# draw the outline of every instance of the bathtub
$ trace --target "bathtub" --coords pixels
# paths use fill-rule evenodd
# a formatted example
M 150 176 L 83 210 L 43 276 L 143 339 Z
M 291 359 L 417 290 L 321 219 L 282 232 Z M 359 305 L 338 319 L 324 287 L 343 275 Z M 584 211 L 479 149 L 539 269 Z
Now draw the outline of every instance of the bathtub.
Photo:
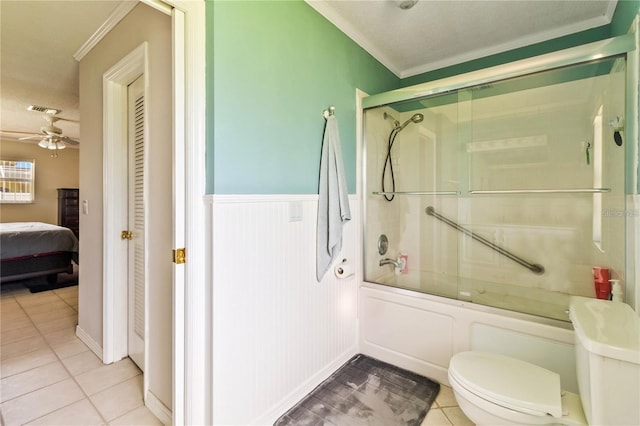
M 359 348 L 362 353 L 393 364 L 449 385 L 447 374 L 449 361 L 455 353 L 468 350 L 478 350 L 500 353 L 527 361 L 560 374 L 563 389 L 578 393 L 574 359 L 574 333 L 570 322 L 530 315 L 424 293 L 366 282 L 360 286 L 359 303 Z
M 570 295 L 562 292 L 513 284 L 500 283 L 483 280 L 431 272 L 422 270 L 423 271 L 412 271 L 407 275 L 384 274 L 375 280 L 379 284 L 450 298 L 527 314 L 569 322 L 568 310 Z M 588 298 L 588 294 L 580 294 Z

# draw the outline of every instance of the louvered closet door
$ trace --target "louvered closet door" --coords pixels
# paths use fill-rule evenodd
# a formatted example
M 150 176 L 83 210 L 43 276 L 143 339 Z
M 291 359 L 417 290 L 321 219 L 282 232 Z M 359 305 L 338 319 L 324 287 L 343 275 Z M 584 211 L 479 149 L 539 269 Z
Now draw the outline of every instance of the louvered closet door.
M 128 172 L 129 190 L 129 203 L 128 214 L 129 230 L 133 233 L 128 245 L 129 254 L 128 313 L 128 350 L 129 356 L 144 372 L 146 324 L 146 285 L 145 228 L 145 140 L 144 75 L 140 77 L 129 85 L 128 96 L 128 136 L 129 168 Z

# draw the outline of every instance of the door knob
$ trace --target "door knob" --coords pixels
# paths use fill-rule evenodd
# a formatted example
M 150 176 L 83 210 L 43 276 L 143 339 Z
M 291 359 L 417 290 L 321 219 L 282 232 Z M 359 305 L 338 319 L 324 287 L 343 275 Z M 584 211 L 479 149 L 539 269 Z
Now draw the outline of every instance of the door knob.
M 133 234 L 132 232 L 127 230 L 123 230 L 122 232 L 121 230 L 121 239 L 124 240 L 129 240 L 133 239 Z

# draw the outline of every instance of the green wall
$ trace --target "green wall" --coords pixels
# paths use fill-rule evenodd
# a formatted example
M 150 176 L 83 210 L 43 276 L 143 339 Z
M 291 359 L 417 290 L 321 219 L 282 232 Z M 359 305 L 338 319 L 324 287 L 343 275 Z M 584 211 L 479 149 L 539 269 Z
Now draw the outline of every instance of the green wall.
M 302 0 L 278 1 L 237 1 L 207 0 L 207 192 L 222 194 L 312 194 L 317 193 L 320 153 L 324 123 L 321 111 L 334 104 L 340 128 L 349 192 L 354 193 L 356 179 L 355 88 L 374 94 L 559 50 L 626 33 L 640 7 L 640 0 L 619 0 L 612 24 L 403 79 L 399 79 Z
M 611 36 L 617 36 L 627 34 L 634 18 L 640 9 L 640 0 L 618 0 L 615 12 L 610 26 Z
M 400 80 L 392 73 L 303 1 L 216 1 L 207 1 L 207 192 L 222 194 L 271 194 L 276 193 L 313 194 L 318 192 L 319 165 L 324 123 L 322 111 L 331 105 L 335 106 L 340 130 L 349 192 L 355 194 L 356 172 L 355 102 L 357 88 L 373 94 L 397 88 Z

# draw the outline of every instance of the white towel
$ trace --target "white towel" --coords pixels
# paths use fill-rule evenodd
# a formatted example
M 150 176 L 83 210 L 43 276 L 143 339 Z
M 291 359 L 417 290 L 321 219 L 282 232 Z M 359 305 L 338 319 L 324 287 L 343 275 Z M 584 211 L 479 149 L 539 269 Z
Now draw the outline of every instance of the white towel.
M 351 219 L 348 197 L 348 193 L 345 176 L 337 120 L 334 115 L 328 115 L 326 123 L 321 154 L 317 227 L 316 274 L 319 283 L 334 260 L 339 256 L 342 245 L 342 226 Z

